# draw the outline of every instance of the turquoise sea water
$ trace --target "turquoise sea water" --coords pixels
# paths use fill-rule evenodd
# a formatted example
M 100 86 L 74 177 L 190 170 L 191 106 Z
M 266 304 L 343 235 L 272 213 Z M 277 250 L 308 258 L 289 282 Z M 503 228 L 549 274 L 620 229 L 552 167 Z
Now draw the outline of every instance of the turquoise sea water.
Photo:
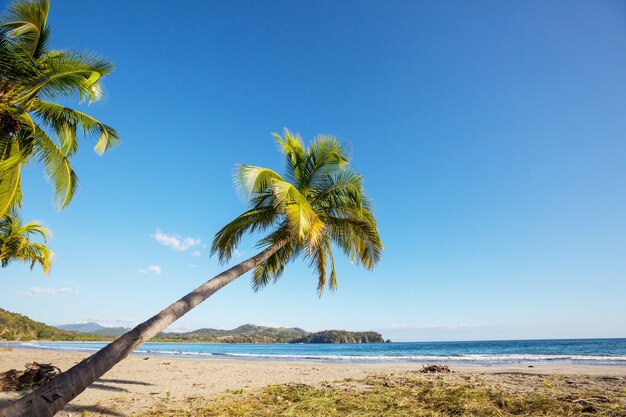
M 397 362 L 442 363 L 472 365 L 554 363 L 576 363 L 626 366 L 626 338 L 615 339 L 537 340 L 507 341 L 433 342 L 376 344 L 221 344 L 199 343 L 145 343 L 134 353 L 142 355 L 157 355 L 210 358 L 228 358 L 268 360 L 338 362 Z M 56 350 L 94 352 L 107 344 L 100 342 L 29 342 L 10 345 L 19 348 L 39 348 Z

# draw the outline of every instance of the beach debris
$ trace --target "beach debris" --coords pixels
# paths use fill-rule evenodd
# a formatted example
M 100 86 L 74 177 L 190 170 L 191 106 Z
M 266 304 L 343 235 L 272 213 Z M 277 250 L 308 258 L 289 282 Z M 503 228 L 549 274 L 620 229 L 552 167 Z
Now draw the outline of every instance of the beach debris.
M 451 371 L 448 365 L 435 365 L 431 364 L 429 365 L 423 365 L 421 370 L 418 372 L 423 373 L 450 373 Z
M 57 367 L 50 364 L 40 364 L 36 362 L 31 363 L 27 363 L 24 371 L 17 371 L 15 368 L 0 374 L 0 391 L 21 391 L 30 389 L 34 387 L 44 385 L 56 377 L 61 374 L 61 370 Z

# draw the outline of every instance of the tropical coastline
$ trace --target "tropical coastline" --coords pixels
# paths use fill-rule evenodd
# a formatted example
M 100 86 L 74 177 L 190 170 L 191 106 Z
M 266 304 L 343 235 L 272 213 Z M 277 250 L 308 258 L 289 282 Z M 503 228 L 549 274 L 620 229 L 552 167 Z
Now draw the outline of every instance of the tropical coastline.
M 626 417 L 626 235 L 622 232 L 626 223 L 626 120 L 623 116 L 626 80 L 624 5 L 616 1 L 490 2 L 218 2 L 6 0 L 0 12 L 0 382 L 0 417 Z
M 436 342 L 364 343 L 286 344 L 282 343 L 264 344 L 237 343 L 147 342 L 134 351 L 134 355 L 196 358 L 202 359 L 227 358 L 241 360 L 276 361 L 298 361 L 328 363 L 416 363 L 446 364 L 457 366 L 509 366 L 558 364 L 563 365 L 618 366 L 626 367 L 626 339 L 581 339 Z M 0 347 L 4 346 L 19 349 L 37 349 L 57 351 L 94 353 L 106 346 L 106 342 L 98 341 L 63 342 L 32 341 L 26 342 L 0 343 Z

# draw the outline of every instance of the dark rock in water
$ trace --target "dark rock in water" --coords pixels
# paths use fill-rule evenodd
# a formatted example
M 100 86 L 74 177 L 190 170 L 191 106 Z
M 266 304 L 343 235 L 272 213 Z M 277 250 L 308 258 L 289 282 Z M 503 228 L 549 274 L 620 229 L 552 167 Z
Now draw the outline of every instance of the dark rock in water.
M 393 342 L 389 339 L 388 339 L 384 342 L 387 343 L 391 343 Z

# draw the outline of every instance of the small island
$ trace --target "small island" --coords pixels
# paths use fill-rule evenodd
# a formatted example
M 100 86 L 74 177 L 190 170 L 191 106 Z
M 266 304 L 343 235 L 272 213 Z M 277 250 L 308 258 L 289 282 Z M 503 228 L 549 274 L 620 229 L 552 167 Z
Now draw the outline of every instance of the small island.
M 371 331 L 365 332 L 354 332 L 342 330 L 327 330 L 319 332 L 307 334 L 306 336 L 291 341 L 290 343 L 312 343 L 316 344 L 325 343 L 383 343 L 385 342 L 380 333 Z

